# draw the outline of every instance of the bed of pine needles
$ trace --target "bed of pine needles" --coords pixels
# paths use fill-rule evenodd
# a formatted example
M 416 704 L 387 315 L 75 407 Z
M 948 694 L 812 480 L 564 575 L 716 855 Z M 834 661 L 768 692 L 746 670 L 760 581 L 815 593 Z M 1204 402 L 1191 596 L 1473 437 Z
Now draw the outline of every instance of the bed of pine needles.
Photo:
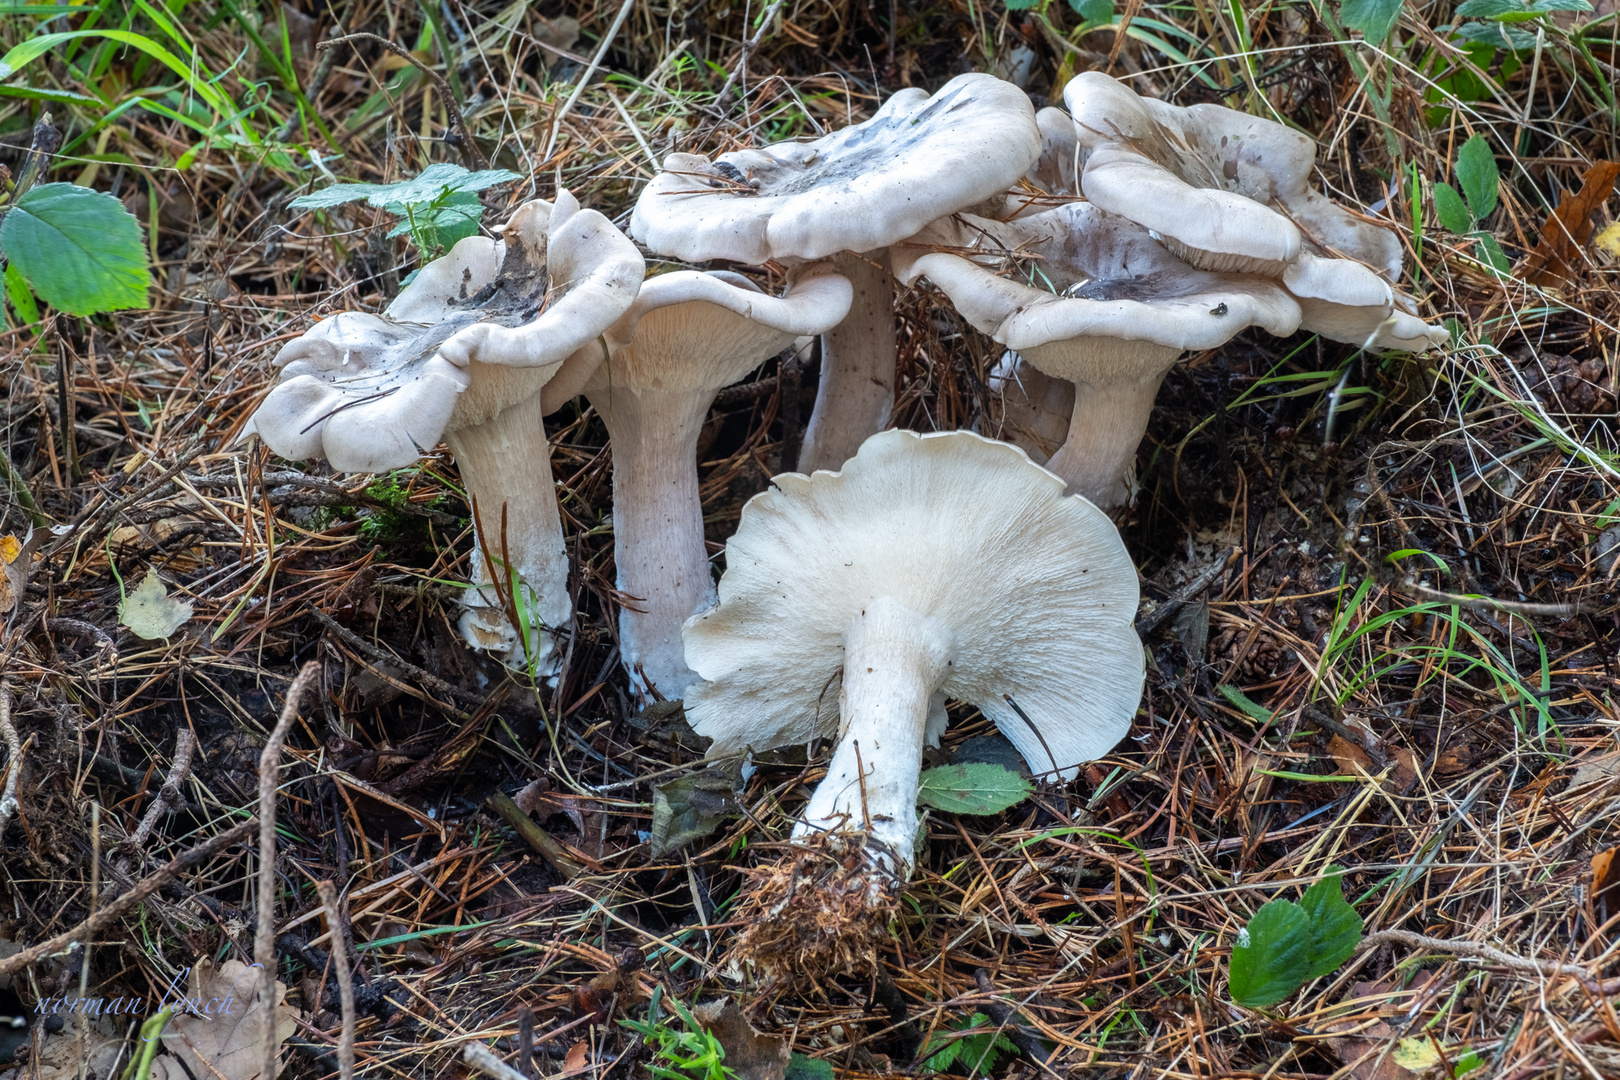
M 0 337 L 1 534 L 13 537 L 0 604 L 0 761 L 20 768 L 19 813 L 0 836 L 0 939 L 32 944 L 71 928 L 142 877 L 256 810 L 259 751 L 301 666 L 320 665 L 283 752 L 275 896 L 281 974 L 302 1014 L 288 1066 L 299 1077 L 335 1075 L 338 1017 L 315 881 L 334 879 L 345 895 L 359 997 L 358 1070 L 368 1076 L 452 1076 L 473 1039 L 541 1075 L 630 1077 L 650 1054 L 621 1018 L 641 1019 L 653 993 L 689 1003 L 744 993 L 720 967 L 742 868 L 770 858 L 819 774 L 817 763 L 762 765 L 738 791 L 705 794 L 720 827 L 675 852 L 651 855 L 653 788 L 697 770 L 703 749 L 672 708 L 631 709 L 614 645 L 609 448 L 584 402 L 552 418 L 553 457 L 583 616 L 556 685 L 529 685 L 462 647 L 454 625 L 455 583 L 468 577 L 469 512 L 443 449 L 391 477 L 343 476 L 233 440 L 271 382 L 274 351 L 322 314 L 382 306 L 415 257 L 368 208 L 317 220 L 286 205 L 325 177 L 390 182 L 438 161 L 486 161 L 533 178 L 488 193 L 486 223 L 562 185 L 621 223 L 662 153 L 788 138 L 861 119 L 897 87 L 1028 65 L 1030 93 L 1053 100 L 1070 72 L 1108 67 L 1144 92 L 1280 113 L 1319 136 L 1319 182 L 1343 201 L 1401 230 L 1424 316 L 1453 323 L 1455 345 L 1422 358 L 1362 356 L 1334 343 L 1246 334 L 1224 349 L 1188 357 L 1167 379 L 1141 458 L 1142 495 L 1122 526 L 1143 576 L 1142 632 L 1152 660 L 1141 715 L 1117 753 L 994 819 L 930 815 L 926 848 L 873 980 L 827 978 L 816 993 L 756 1003 L 751 1020 L 847 1077 L 917 1070 L 919 1050 L 981 1022 L 1017 1035 L 993 1071 L 1016 1076 L 1401 1078 L 1414 1041 L 1432 1047 L 1430 1077 L 1475 1053 L 1489 1077 L 1620 1077 L 1617 715 L 1620 464 L 1615 438 L 1620 266 L 1585 238 L 1553 251 L 1542 226 L 1595 162 L 1617 159 L 1613 48 L 1586 62 L 1555 39 L 1479 101 L 1453 100 L 1442 77 L 1449 3 L 1410 8 L 1386 48 L 1346 48 L 1311 6 L 1135 2 L 1120 14 L 1180 28 L 1194 44 L 1182 60 L 1105 28 L 1071 41 L 1076 18 L 1061 2 L 1015 12 L 982 0 L 787 0 L 761 29 L 755 7 L 670 0 L 416 5 L 374 0 L 241 11 L 224 0 L 196 0 L 185 12 L 195 53 L 280 157 L 137 108 L 65 151 L 52 174 L 115 192 L 140 216 L 156 256 L 150 311 L 9 326 Z M 259 851 L 236 848 L 181 877 L 92 944 L 92 982 L 154 999 L 197 956 L 251 956 Z M 1339 971 L 1264 1014 L 1232 1005 L 1224 981 L 1235 935 L 1261 903 L 1298 892 L 1334 865 L 1374 939 Z M 815 371 L 784 359 L 719 398 L 701 448 L 709 538 L 718 553 L 745 500 L 790 458 L 813 399 Z M 985 381 L 999 351 L 932 293 L 902 293 L 898 427 L 996 429 L 1000 414 Z M 1421 205 L 1414 225 L 1412 173 L 1443 182 L 1465 137 L 1490 136 L 1505 180 L 1490 228 L 1519 268 L 1498 281 Z M 168 641 L 142 641 L 118 625 L 120 597 L 150 572 L 195 608 Z M 40 103 L 3 97 L 0 160 L 14 162 Z M 413 49 L 409 63 L 370 44 L 315 50 L 339 21 Z M 20 1007 L 80 980 L 62 964 L 15 984 Z M 243 27 L 273 29 L 309 113 Z M 980 716 L 958 709 L 944 751 L 990 731 Z M 102 76 L 137 88 L 144 71 L 131 53 Z M 52 104 L 70 138 L 102 116 Z M 31 85 L 78 90 L 54 58 Z M 8 15 L 0 48 L 22 40 L 37 17 Z M 464 105 L 460 126 L 444 109 L 443 78 Z M 176 777 L 183 732 L 197 749 Z

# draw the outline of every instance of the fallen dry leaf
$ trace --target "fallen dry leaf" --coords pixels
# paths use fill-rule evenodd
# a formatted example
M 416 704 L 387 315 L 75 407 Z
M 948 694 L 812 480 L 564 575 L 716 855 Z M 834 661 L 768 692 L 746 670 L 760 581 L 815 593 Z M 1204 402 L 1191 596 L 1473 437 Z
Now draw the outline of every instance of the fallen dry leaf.
M 162 582 L 155 573 L 149 572 L 136 589 L 128 594 L 119 606 L 120 623 L 142 638 L 150 640 L 170 638 L 193 614 L 193 604 L 189 601 L 171 598 Z
M 1530 255 L 1525 268 L 1526 276 L 1539 285 L 1571 274 L 1592 231 L 1590 218 L 1606 201 L 1620 175 L 1620 162 L 1599 161 L 1588 169 L 1578 192 L 1566 193 L 1543 225 L 1540 243 Z
M 0 593 L 0 615 L 10 612 L 22 598 L 30 575 L 32 554 L 45 534 L 43 530 L 30 529 L 29 533 L 20 541 L 15 535 L 0 536 Z
M 1620 849 L 1610 848 L 1593 855 L 1591 862 L 1593 877 L 1591 892 L 1596 915 L 1600 923 L 1605 922 L 1615 914 L 1620 913 L 1620 861 L 1615 858 Z
M 260 990 L 265 974 L 261 967 L 232 960 L 216 967 L 204 958 L 191 969 L 184 1003 L 161 1037 L 167 1053 L 153 1060 L 151 1080 L 189 1080 L 206 1077 L 212 1080 L 257 1080 L 262 1067 L 261 1026 L 265 1002 Z M 281 1044 L 295 1032 L 298 1011 L 284 1004 L 286 986 L 277 980 L 273 985 L 276 1008 L 275 1039 Z
M 1594 246 L 1616 258 L 1620 258 L 1620 222 L 1615 222 L 1604 228 L 1593 240 Z
M 692 1010 L 695 1017 L 719 1041 L 725 1052 L 724 1063 L 738 1080 L 782 1080 L 791 1056 L 789 1039 L 760 1032 L 753 1028 L 732 999 L 698 1003 Z
M 124 1031 L 112 1016 L 92 1017 L 83 1045 L 78 1037 L 76 1017 L 69 1019 L 63 1031 L 42 1037 L 38 1059 L 33 1058 L 31 1049 L 29 1060 L 15 1068 L 0 1070 L 0 1080 L 78 1080 L 81 1059 L 84 1063 L 87 1080 L 113 1080 L 128 1060 Z

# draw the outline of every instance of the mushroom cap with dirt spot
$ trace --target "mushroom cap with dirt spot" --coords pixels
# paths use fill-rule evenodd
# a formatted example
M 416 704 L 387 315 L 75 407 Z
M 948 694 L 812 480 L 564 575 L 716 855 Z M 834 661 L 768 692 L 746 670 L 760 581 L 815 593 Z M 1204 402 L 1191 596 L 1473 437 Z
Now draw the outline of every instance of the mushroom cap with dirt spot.
M 719 258 L 757 266 L 769 260 L 814 260 L 843 251 L 863 252 L 881 248 L 912 234 L 936 218 L 1000 194 L 1026 172 L 1040 154 L 1041 141 L 1028 95 L 1011 84 L 985 74 L 965 74 L 952 79 L 933 95 L 912 87 L 896 92 L 871 118 L 808 142 L 790 142 L 726 153 L 712 161 L 693 154 L 671 154 L 637 201 L 629 232 L 654 251 L 695 262 Z
M 1064 483 L 1014 447 L 967 432 L 917 433 L 893 429 L 871 437 L 839 473 L 783 474 L 745 506 L 738 530 L 728 543 L 717 607 L 688 621 L 685 630 L 687 661 L 705 681 L 689 691 L 685 707 L 695 730 L 715 740 L 710 755 L 796 744 L 839 734 L 838 680 L 847 625 L 877 599 L 886 597 L 949 628 L 955 640 L 954 658 L 940 692 L 980 707 L 1038 771 L 1073 777 L 1079 764 L 1104 754 L 1126 734 L 1140 698 L 1144 667 L 1142 648 L 1133 628 L 1139 593 L 1134 565 L 1110 519 L 1082 497 L 1063 495 Z

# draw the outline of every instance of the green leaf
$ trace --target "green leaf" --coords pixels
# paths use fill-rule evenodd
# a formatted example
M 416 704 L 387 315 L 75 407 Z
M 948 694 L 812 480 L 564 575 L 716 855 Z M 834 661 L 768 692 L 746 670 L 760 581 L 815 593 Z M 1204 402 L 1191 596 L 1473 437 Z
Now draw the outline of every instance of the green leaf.
M 1264 724 L 1269 722 L 1272 718 L 1272 711 L 1267 709 L 1255 702 L 1240 690 L 1234 686 L 1223 684 L 1216 688 L 1227 700 L 1247 716 L 1259 723 Z
M 814 1058 L 795 1052 L 791 1057 L 785 1069 L 783 1080 L 833 1080 L 834 1070 L 830 1062 Z
M 20 325 L 30 325 L 40 321 L 41 315 L 37 302 L 22 276 L 14 264 L 8 264 L 5 269 L 3 279 L 5 295 Z
M 1022 11 L 1035 9 L 1041 5 L 1042 0 L 1005 0 L 1005 6 L 1010 11 Z
M 735 789 L 737 775 L 725 769 L 711 769 L 663 784 L 654 789 L 653 798 L 651 853 L 655 859 L 712 833 L 736 808 Z
M 50 183 L 31 188 L 0 220 L 0 248 L 38 296 L 65 313 L 80 315 L 147 307 L 148 272 L 146 250 L 138 223 L 115 197 L 69 183 Z
M 1230 955 L 1229 992 L 1234 1002 L 1247 1007 L 1260 1008 L 1273 1005 L 1290 995 L 1305 982 L 1309 972 L 1311 936 L 1308 917 L 1299 906 L 1286 900 L 1278 899 L 1269 902 L 1258 911 L 1241 934 Z
M 1115 14 L 1115 6 L 1112 0 L 1068 0 L 1071 7 L 1086 23 L 1110 24 Z
M 432 203 L 448 192 L 476 192 L 503 182 L 521 179 L 518 175 L 503 169 L 496 169 L 471 172 L 461 166 L 447 163 L 437 163 L 429 166 L 415 178 L 387 185 L 368 183 L 340 183 L 293 200 L 289 205 L 298 209 L 328 208 L 362 200 L 373 206 L 388 209 L 390 204 L 415 206 Z
M 1518 52 L 1528 51 L 1535 47 L 1536 35 L 1501 21 L 1471 21 L 1458 26 L 1454 31 L 1457 36 L 1467 41 L 1485 44 Z M 1509 77 L 1509 63 L 1504 61 L 1500 77 L 1505 80 Z
M 1495 237 L 1487 233 L 1476 233 L 1476 257 L 1499 275 L 1506 275 L 1511 271 L 1512 261 L 1502 248 Z
M 1341 19 L 1348 26 L 1361 32 L 1366 41 L 1375 45 L 1383 43 L 1398 20 L 1401 10 L 1401 0 L 1345 0 L 1341 8 Z
M 1307 980 L 1322 977 L 1334 971 L 1354 953 L 1362 938 L 1363 920 L 1343 897 L 1340 877 L 1331 866 L 1328 874 L 1308 888 L 1299 905 L 1310 922 L 1310 942 Z
M 921 773 L 918 801 L 941 811 L 949 813 L 980 815 L 999 813 L 1025 799 L 1034 790 L 1029 781 L 1002 766 L 985 763 L 964 763 L 925 770 Z
M 1456 190 L 1448 184 L 1436 183 L 1433 187 L 1433 202 L 1442 227 L 1453 233 L 1467 233 L 1473 228 L 1474 220 L 1472 215 Z
M 1525 11 L 1525 5 L 1518 0 L 1466 0 L 1454 10 L 1455 17 L 1469 19 L 1479 18 L 1486 19 L 1495 18 L 1501 15 Z
M 1483 135 L 1475 134 L 1459 150 L 1455 167 L 1456 175 L 1475 221 L 1483 221 L 1496 208 L 1499 175 L 1496 163 L 1488 142 Z

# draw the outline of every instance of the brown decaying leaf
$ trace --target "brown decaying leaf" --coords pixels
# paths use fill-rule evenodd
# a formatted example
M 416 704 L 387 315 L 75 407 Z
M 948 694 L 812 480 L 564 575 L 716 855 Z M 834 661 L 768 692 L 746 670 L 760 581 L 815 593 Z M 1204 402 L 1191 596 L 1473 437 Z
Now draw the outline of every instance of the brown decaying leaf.
M 153 1060 L 152 1080 L 185 1080 L 208 1077 L 218 1080 L 256 1080 L 261 1067 L 260 1043 L 265 1002 L 260 992 L 264 977 L 263 969 L 232 959 L 217 967 L 205 959 L 199 959 L 190 971 L 186 994 L 193 1011 L 177 1013 L 162 1037 L 166 1054 Z M 283 1004 L 286 986 L 277 980 L 273 985 L 276 1008 L 275 1039 L 282 1043 L 296 1031 L 297 1010 Z
M 782 1080 L 791 1055 L 790 1043 L 787 1038 L 761 1033 L 754 1028 L 731 998 L 697 1004 L 693 1009 L 693 1014 L 705 1028 L 718 1039 L 725 1052 L 724 1064 L 734 1072 L 735 1080 Z
M 1546 284 L 1571 274 L 1592 231 L 1591 216 L 1604 204 L 1620 175 L 1620 162 L 1599 161 L 1586 171 L 1580 191 L 1565 194 L 1543 225 L 1540 242 L 1525 264 L 1525 275 L 1538 284 Z

